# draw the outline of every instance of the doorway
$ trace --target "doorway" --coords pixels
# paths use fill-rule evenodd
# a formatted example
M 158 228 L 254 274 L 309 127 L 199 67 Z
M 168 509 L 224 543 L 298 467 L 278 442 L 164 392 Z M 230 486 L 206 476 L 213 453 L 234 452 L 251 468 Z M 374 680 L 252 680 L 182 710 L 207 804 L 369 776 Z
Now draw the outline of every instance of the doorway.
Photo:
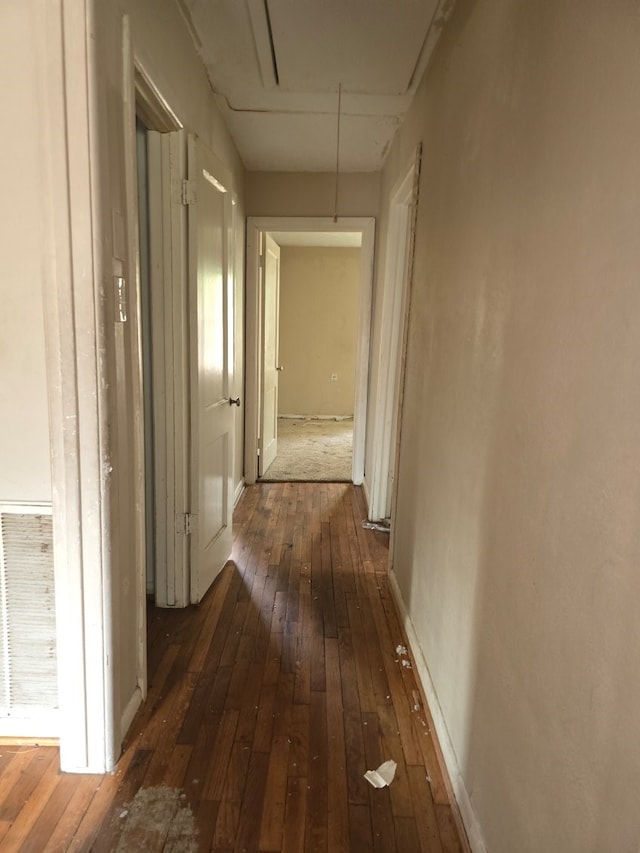
M 188 474 L 184 449 L 187 444 L 187 417 L 188 397 L 186 371 L 187 350 L 184 288 L 187 274 L 186 211 L 172 203 L 171 187 L 186 171 L 186 136 L 179 121 L 153 84 L 136 65 L 135 78 L 136 145 L 135 149 L 138 226 L 138 270 L 140 293 L 140 329 L 142 372 L 142 410 L 144 430 L 145 565 L 145 590 L 158 606 L 184 606 L 188 601 L 186 569 L 188 556 L 186 538 L 175 535 L 177 513 L 185 511 L 188 487 Z
M 263 398 L 258 468 L 260 480 L 311 482 L 351 482 L 353 463 L 353 427 L 355 400 L 360 264 L 362 236 L 359 232 L 294 232 L 265 233 L 263 281 Z
M 372 431 L 371 470 L 368 474 L 370 520 L 391 524 L 396 492 L 398 450 L 400 437 L 404 382 L 404 374 L 411 285 L 421 157 L 421 146 L 418 146 L 412 160 L 402 177 L 393 188 L 390 195 L 389 220 L 385 250 L 383 287 L 381 304 L 380 337 L 377 344 L 374 382 L 375 406 L 376 414 Z
M 325 480 L 348 480 L 360 485 L 363 481 L 373 257 L 374 220 L 345 218 L 336 223 L 327 218 L 249 218 L 247 226 L 247 361 L 245 441 L 245 481 L 250 484 L 258 479 Z M 326 448 L 328 459 L 346 451 L 346 464 L 319 475 L 304 447 Z M 334 277 L 348 266 L 354 279 L 348 299 L 340 297 L 341 284 Z M 284 268 L 286 290 L 272 281 L 276 254 L 279 276 Z M 350 337 L 350 352 L 338 352 L 346 337 Z M 285 445 L 278 454 L 278 438 Z M 286 457 L 297 451 L 299 460 Z M 275 335 L 272 327 L 274 314 L 276 318 Z
M 241 402 L 231 394 L 234 365 L 233 321 L 235 280 L 233 231 L 235 199 L 229 172 L 213 153 L 193 135 L 188 135 L 168 116 L 158 121 L 163 102 L 150 91 L 149 81 L 139 80 L 147 85 L 136 86 L 139 260 L 145 439 L 145 486 L 147 554 L 146 591 L 158 607 L 182 607 L 199 602 L 230 553 L 233 486 L 234 405 Z M 156 111 L 143 109 L 152 100 Z

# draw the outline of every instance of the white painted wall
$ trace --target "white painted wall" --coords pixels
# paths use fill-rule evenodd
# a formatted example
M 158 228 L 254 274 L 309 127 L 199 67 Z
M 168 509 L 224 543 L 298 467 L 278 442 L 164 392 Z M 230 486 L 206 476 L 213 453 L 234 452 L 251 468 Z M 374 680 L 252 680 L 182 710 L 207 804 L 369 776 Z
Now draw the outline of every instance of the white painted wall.
M 637 141 L 640 137 L 640 21 L 635 3 L 578 3 L 562 0 L 550 5 L 498 0 L 458 4 L 384 168 L 382 205 L 420 138 L 424 148 L 393 560 L 398 583 L 442 711 L 440 736 L 450 747 L 449 760 L 476 847 L 498 853 L 573 853 L 636 850 L 640 836 L 636 791 L 640 790 L 640 621 L 636 613 L 640 594 L 640 306 L 639 269 L 640 173 Z
M 246 207 L 248 216 L 333 216 L 335 208 L 335 175 L 331 173 L 248 172 L 246 178 Z M 374 172 L 340 174 L 339 180 L 338 216 L 370 216 L 377 217 L 379 208 L 380 173 Z
M 280 253 L 279 363 L 285 368 L 279 375 L 278 410 L 281 415 L 352 415 L 354 414 L 361 253 L 359 248 L 309 247 L 282 246 Z
M 0 257 L 2 261 L 0 286 L 0 501 L 51 502 L 51 487 L 42 292 L 42 220 L 40 198 L 43 174 L 39 163 L 41 156 L 41 122 L 37 70 L 32 60 L 36 47 L 32 27 L 31 3 L 5 3 L 0 8 L 2 31 L 12 34 L 10 38 L 5 38 L 0 53 L 0 88 L 4 114 L 7 120 L 2 140 L 0 211 Z

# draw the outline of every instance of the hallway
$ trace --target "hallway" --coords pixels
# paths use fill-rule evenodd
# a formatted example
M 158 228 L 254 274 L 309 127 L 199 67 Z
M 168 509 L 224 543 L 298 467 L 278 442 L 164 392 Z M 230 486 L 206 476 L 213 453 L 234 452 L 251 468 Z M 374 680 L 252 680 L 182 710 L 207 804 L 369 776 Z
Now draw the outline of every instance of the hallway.
M 453 853 L 462 850 L 429 731 L 429 725 L 408 656 L 396 653 L 396 646 L 407 644 L 386 585 L 387 535 L 361 529 L 364 508 L 360 490 L 346 484 L 262 484 L 247 488 L 234 517 L 234 555 L 199 608 L 149 611 L 149 696 L 134 724 L 116 775 L 103 777 L 59 775 L 56 749 L 25 747 L 1 758 L 0 841 L 3 850 L 184 851 L 357 851 Z M 390 788 L 373 789 L 362 775 L 390 757 L 399 764 Z

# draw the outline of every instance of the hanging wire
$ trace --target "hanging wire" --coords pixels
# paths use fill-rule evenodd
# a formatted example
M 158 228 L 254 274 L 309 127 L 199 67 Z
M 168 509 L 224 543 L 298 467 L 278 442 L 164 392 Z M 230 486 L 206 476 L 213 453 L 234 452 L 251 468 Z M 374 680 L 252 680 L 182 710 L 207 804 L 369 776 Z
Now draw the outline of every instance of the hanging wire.
M 338 89 L 337 129 L 336 150 L 335 192 L 334 201 L 334 222 L 337 223 L 338 219 L 338 195 L 339 173 L 340 138 L 341 114 L 341 82 Z

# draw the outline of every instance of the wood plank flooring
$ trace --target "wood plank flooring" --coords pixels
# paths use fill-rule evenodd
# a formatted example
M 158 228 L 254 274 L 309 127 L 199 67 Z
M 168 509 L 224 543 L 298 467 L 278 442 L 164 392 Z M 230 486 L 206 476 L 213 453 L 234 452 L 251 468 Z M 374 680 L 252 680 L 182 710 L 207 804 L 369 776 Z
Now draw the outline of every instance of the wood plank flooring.
M 239 853 L 336 853 L 342 851 L 385 853 L 458 853 L 467 849 L 460 838 L 430 732 L 431 723 L 409 656 L 395 651 L 406 643 L 386 582 L 387 542 L 385 535 L 361 528 L 364 511 L 360 490 L 346 484 L 277 483 L 248 487 L 234 515 L 234 555 L 199 607 L 176 611 L 149 609 L 149 696 L 134 723 L 116 774 L 109 776 L 71 776 L 58 773 L 56 747 L 0 747 L 0 850 L 5 851 L 153 851 Z M 398 763 L 395 779 L 388 788 L 373 789 L 362 775 L 390 757 Z

